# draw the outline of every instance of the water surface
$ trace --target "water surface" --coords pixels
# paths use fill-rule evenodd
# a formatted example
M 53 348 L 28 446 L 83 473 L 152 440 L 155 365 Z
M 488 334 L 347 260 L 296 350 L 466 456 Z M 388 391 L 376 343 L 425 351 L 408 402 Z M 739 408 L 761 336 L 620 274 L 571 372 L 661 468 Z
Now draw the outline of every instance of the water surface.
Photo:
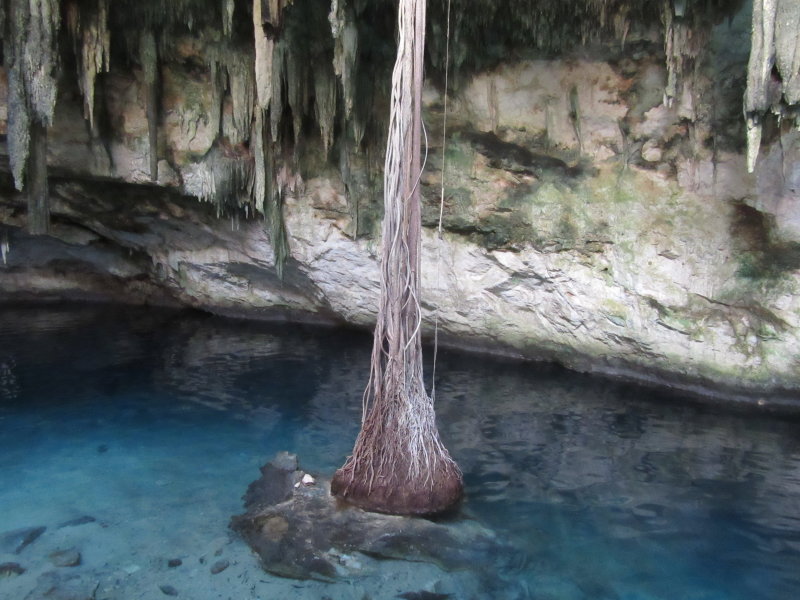
M 453 594 L 452 598 L 794 600 L 800 592 L 800 438 L 797 420 L 704 407 L 676 395 L 575 374 L 556 367 L 516 363 L 440 350 L 437 368 L 437 413 L 442 437 L 464 472 L 467 496 L 463 511 L 519 550 L 519 560 L 485 566 L 483 575 L 444 572 L 430 565 L 363 560 L 363 575 L 341 583 L 298 582 L 272 577 L 259 570 L 255 556 L 227 530 L 228 517 L 242 511 L 241 495 L 265 462 L 281 449 L 297 453 L 305 470 L 329 475 L 343 462 L 357 433 L 370 349 L 369 336 L 325 329 L 233 321 L 184 312 L 100 307 L 2 307 L 0 321 L 0 533 L 31 526 L 47 526 L 45 534 L 16 555 L 0 545 L 0 562 L 15 561 L 28 570 L 20 576 L 0 578 L 0 598 L 44 598 L 47 585 L 92 585 L 96 599 L 164 598 L 160 585 L 170 585 L 186 598 L 284 598 L 377 599 L 422 589 Z M 67 547 L 81 550 L 82 564 L 67 571 L 50 564 L 48 554 Z M 212 576 L 209 566 L 223 559 L 231 564 L 224 572 Z M 96 521 L 76 526 L 58 527 L 86 514 Z M 182 566 L 169 568 L 166 561 L 178 558 Z

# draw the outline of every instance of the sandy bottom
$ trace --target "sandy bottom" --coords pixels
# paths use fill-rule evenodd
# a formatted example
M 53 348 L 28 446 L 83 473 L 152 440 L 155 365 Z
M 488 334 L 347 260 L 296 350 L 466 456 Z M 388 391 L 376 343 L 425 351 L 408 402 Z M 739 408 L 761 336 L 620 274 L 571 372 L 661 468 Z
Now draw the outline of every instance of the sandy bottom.
M 45 532 L 18 553 L 12 540 L 0 545 L 0 563 L 17 562 L 26 572 L 0 578 L 0 598 L 11 600 L 109 600 L 162 599 L 177 593 L 177 598 L 210 599 L 378 599 L 418 590 L 451 594 L 456 598 L 475 598 L 479 585 L 471 572 L 448 573 L 430 564 L 375 560 L 361 555 L 348 557 L 348 571 L 354 575 L 340 582 L 298 581 L 271 576 L 262 570 L 250 548 L 227 528 L 230 516 L 243 511 L 241 497 L 250 481 L 258 477 L 258 467 L 272 457 L 255 453 L 262 447 L 294 442 L 275 433 L 263 438 L 264 427 L 242 428 L 240 422 L 196 405 L 154 414 L 142 409 L 142 399 L 131 398 L 129 402 L 118 400 L 110 414 L 98 417 L 93 401 L 66 414 L 57 407 L 0 416 L 3 452 L 0 462 L 3 484 L 0 493 L 0 539 L 16 529 L 46 527 Z M 56 567 L 52 553 L 73 549 L 80 553 L 81 561 L 78 566 Z

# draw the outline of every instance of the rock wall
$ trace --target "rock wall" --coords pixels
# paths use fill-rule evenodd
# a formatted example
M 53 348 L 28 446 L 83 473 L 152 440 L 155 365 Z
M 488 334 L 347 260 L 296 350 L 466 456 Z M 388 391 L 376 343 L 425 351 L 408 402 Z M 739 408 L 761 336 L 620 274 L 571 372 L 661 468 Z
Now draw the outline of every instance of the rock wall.
M 443 93 L 432 80 L 426 89 L 428 160 L 423 180 L 424 212 L 423 300 L 428 334 L 436 322 L 447 343 L 497 350 L 524 357 L 554 359 L 576 368 L 665 383 L 700 392 L 767 403 L 791 401 L 800 391 L 800 132 L 780 122 L 767 132 L 754 175 L 747 172 L 745 125 L 741 110 L 749 48 L 750 13 L 746 6 L 732 20 L 707 28 L 708 53 L 682 78 L 676 98 L 664 94 L 671 76 L 665 62 L 663 35 L 645 27 L 621 44 L 591 44 L 558 54 L 513 57 L 470 75 L 449 98 L 446 146 L 443 141 Z M 146 83 L 140 67 L 116 65 L 97 79 L 101 104 L 94 117 L 107 122 L 103 137 L 83 121 L 83 102 L 75 84 L 63 81 L 48 142 L 52 227 L 49 237 L 27 235 L 24 195 L 15 190 L 4 158 L 0 203 L 0 294 L 5 298 L 91 298 L 140 303 L 181 304 L 235 316 L 315 320 L 372 326 L 379 292 L 377 256 L 380 209 L 379 152 L 355 149 L 325 158 L 323 150 L 309 149 L 279 173 L 289 256 L 281 279 L 275 267 L 275 249 L 262 219 L 243 207 L 198 202 L 196 197 L 209 198 L 208 157 L 215 152 L 247 154 L 247 146 L 219 147 L 216 122 L 234 119 L 233 99 L 223 102 L 220 115 L 211 70 L 199 67 L 205 46 L 202 36 L 184 36 L 161 65 L 158 181 L 151 182 Z M 6 132 L 7 79 L 0 72 L 0 135 Z M 442 234 L 438 229 L 443 168 Z

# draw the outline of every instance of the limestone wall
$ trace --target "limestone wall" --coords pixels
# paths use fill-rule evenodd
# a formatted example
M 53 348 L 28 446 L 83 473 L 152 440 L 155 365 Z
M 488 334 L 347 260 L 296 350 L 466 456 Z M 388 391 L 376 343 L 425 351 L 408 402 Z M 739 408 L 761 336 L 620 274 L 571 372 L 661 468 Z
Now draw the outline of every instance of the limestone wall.
M 745 83 L 750 16 L 746 8 L 731 21 L 709 28 L 709 53 L 682 81 L 680 96 L 670 100 L 664 92 L 669 78 L 659 32 L 645 28 L 621 45 L 580 46 L 556 56 L 519 56 L 470 75 L 449 98 L 446 146 L 443 153 L 443 89 L 431 79 L 425 93 L 429 154 L 423 182 L 424 212 L 423 300 L 429 333 L 435 318 L 448 342 L 503 351 L 531 358 L 554 358 L 576 368 L 655 380 L 707 392 L 771 402 L 800 393 L 800 133 L 782 124 L 766 135 L 754 175 L 747 172 L 742 96 Z M 219 130 L 233 131 L 233 98 L 218 99 L 212 72 L 201 67 L 203 39 L 186 36 L 161 66 L 158 182 L 151 182 L 145 83 L 139 66 L 113 66 L 102 78 L 101 108 L 94 111 L 107 121 L 102 137 L 83 121 L 83 102 L 73 83 L 62 83 L 48 146 L 52 224 L 49 238 L 25 234 L 25 203 L 4 169 L 0 202 L 0 293 L 5 298 L 97 298 L 131 302 L 178 303 L 238 316 L 322 320 L 371 327 L 377 306 L 380 199 L 380 144 L 325 153 L 308 145 L 295 162 L 278 170 L 289 253 L 282 280 L 277 274 L 271 234 L 249 207 L 197 202 L 196 197 L 213 198 L 208 157 L 219 151 L 220 160 L 247 160 L 253 145 L 221 143 Z M 0 134 L 7 130 L 7 80 L 0 73 Z M 442 166 L 444 171 L 443 235 L 437 234 Z

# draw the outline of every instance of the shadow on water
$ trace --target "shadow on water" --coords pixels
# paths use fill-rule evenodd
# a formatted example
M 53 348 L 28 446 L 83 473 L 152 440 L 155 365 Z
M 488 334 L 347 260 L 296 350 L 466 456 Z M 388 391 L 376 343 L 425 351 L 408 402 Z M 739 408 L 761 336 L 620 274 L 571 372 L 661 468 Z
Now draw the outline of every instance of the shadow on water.
M 464 472 L 467 496 L 461 513 L 478 520 L 522 551 L 493 565 L 497 585 L 514 581 L 519 597 L 572 599 L 636 598 L 790 599 L 800 587 L 800 438 L 797 421 L 702 406 L 672 394 L 571 373 L 556 366 L 510 362 L 440 350 L 437 368 L 437 416 L 443 439 Z M 157 490 L 161 505 L 186 513 L 182 498 L 213 503 L 215 526 L 224 531 L 227 516 L 240 509 L 239 497 L 264 461 L 280 449 L 298 453 L 305 468 L 328 475 L 345 460 L 358 430 L 371 341 L 369 336 L 329 329 L 233 321 L 185 312 L 100 307 L 0 308 L 0 439 L 5 450 L 0 459 L 0 476 L 20 483 L 0 491 L 0 508 L 13 528 L 37 519 L 62 520 L 88 502 L 101 514 L 115 504 L 133 521 Z M 126 477 L 107 481 L 102 491 L 74 487 L 114 470 L 125 470 Z M 50 502 L 35 509 L 25 504 L 48 485 Z M 195 534 L 189 513 L 179 543 L 189 543 Z M 53 476 L 54 470 L 68 470 L 71 477 Z

